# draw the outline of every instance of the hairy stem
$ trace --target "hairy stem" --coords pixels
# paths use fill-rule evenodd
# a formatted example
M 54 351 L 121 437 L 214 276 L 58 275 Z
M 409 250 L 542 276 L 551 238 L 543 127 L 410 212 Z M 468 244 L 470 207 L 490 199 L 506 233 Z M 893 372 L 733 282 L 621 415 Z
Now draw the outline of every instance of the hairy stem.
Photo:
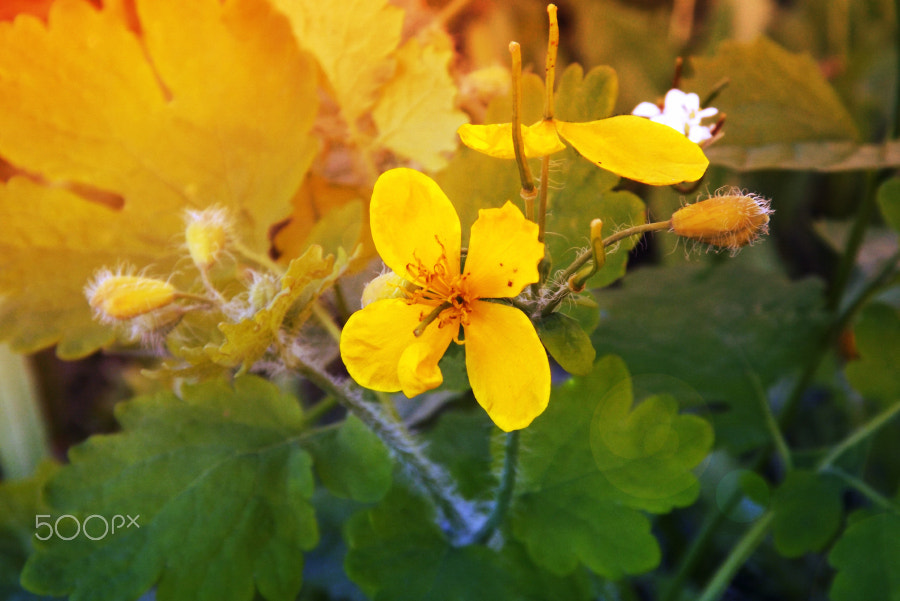
M 323 368 L 304 361 L 292 353 L 286 352 L 284 356 L 288 367 L 305 377 L 325 392 L 336 399 L 375 433 L 407 470 L 413 482 L 430 497 L 438 512 L 441 524 L 452 540 L 469 537 L 471 525 L 465 515 L 467 502 L 458 495 L 450 477 L 439 465 L 434 463 L 425 455 L 422 445 L 412 437 L 402 424 L 391 419 L 379 405 L 368 402 L 363 395 L 363 389 L 346 379 L 340 380 L 330 374 Z
M 507 432 L 504 449 L 505 455 L 494 507 L 482 526 L 473 536 L 473 541 L 478 544 L 486 544 L 504 519 L 508 511 L 515 483 L 518 459 L 519 439 L 520 431 Z

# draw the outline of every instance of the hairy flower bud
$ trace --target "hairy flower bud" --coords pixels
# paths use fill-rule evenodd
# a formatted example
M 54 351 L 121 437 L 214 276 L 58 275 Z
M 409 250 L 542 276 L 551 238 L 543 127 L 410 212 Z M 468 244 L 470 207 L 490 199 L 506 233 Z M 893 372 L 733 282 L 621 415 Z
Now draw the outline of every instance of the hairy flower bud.
M 751 244 L 760 236 L 768 232 L 769 215 L 771 211 L 768 200 L 755 194 L 742 192 L 738 190 L 730 190 L 727 192 L 681 208 L 673 214 L 671 221 L 671 230 L 678 235 L 696 240 L 718 247 L 734 251 L 746 245 Z
M 231 225 L 226 212 L 220 208 L 209 208 L 202 211 L 189 211 L 187 215 L 188 223 L 185 233 L 186 242 L 191 257 L 196 266 L 202 270 L 208 269 L 217 259 L 226 246 Z
M 365 307 L 375 301 L 384 299 L 395 298 L 404 298 L 406 295 L 405 279 L 399 276 L 391 270 L 378 276 L 369 282 L 365 287 L 362 294 L 361 302 L 361 306 Z
M 176 288 L 166 281 L 141 276 L 117 274 L 104 270 L 97 274 L 93 280 L 85 289 L 85 293 L 91 306 L 103 321 L 110 322 L 128 320 L 165 307 L 173 303 L 176 298 Z

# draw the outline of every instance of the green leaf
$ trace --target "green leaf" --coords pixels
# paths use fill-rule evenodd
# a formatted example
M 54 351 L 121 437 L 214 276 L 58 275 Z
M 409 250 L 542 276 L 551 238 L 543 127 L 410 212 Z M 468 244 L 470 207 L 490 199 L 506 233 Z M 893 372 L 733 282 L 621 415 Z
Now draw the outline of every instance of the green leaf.
M 854 329 L 857 350 L 859 358 L 849 363 L 845 369 L 846 376 L 852 386 L 865 397 L 884 403 L 889 403 L 900 399 L 900 381 L 897 377 L 897 367 L 900 363 L 900 311 L 890 306 L 878 303 L 873 303 L 863 308 Z
M 879 188 L 877 194 L 877 200 L 883 216 L 886 222 L 895 230 L 900 231 L 900 177 L 893 177 L 882 184 Z
M 545 242 L 555 270 L 565 268 L 578 255 L 578 246 L 585 247 L 589 242 L 590 221 L 595 218 L 603 219 L 605 232 L 612 233 L 617 228 L 645 223 L 645 205 L 638 197 L 628 192 L 612 190 L 621 181 L 617 175 L 599 168 L 570 148 L 563 153 L 554 155 L 550 175 L 552 181 L 565 182 L 563 186 L 550 188 L 546 228 L 548 233 Z M 571 65 L 562 74 L 555 100 L 558 118 L 565 121 L 580 122 L 606 118 L 612 113 L 618 91 L 618 81 L 615 71 L 608 67 L 595 67 L 584 77 L 580 65 Z M 637 239 L 629 239 L 608 250 L 606 265 L 589 281 L 592 288 L 605 286 L 624 275 L 628 252 L 637 243 Z
M 772 526 L 776 550 L 785 557 L 798 557 L 808 552 L 821 550 L 839 530 L 843 516 L 842 485 L 835 477 L 802 470 L 791 471 L 774 494 L 772 508 L 775 514 Z
M 483 410 L 478 408 L 464 412 L 456 411 L 443 413 L 438 423 L 427 435 L 428 444 L 427 449 L 428 455 L 438 463 L 446 468 L 462 495 L 470 499 L 481 498 L 492 499 L 497 485 L 497 478 L 493 471 L 491 455 L 491 435 L 497 430 L 491 420 Z
M 611 191 L 619 181 L 617 177 L 577 157 L 574 151 L 568 149 L 564 155 L 567 159 L 568 171 L 560 176 L 566 183 L 564 188 L 551 191 L 547 219 L 547 236 L 545 243 L 555 269 L 562 269 L 568 266 L 589 243 L 590 221 L 595 218 L 603 220 L 605 236 L 619 229 L 645 223 L 645 205 L 639 197 L 627 191 Z M 605 265 L 587 282 L 591 288 L 598 288 L 606 286 L 624 276 L 629 251 L 637 244 L 639 237 L 631 237 L 607 248 Z
M 308 444 L 308 449 L 314 459 L 315 471 L 325 487 L 336 496 L 363 502 L 374 502 L 380 500 L 390 488 L 393 465 L 388 451 L 378 437 L 357 418 L 350 415 L 339 428 L 326 430 L 314 437 Z
M 829 563 L 838 570 L 828 596 L 833 601 L 844 601 L 873 600 L 900 601 L 900 572 L 897 568 L 900 564 L 900 516 L 894 513 L 881 513 L 852 522 L 829 554 Z
M 514 537 L 525 545 L 533 561 L 559 576 L 572 573 L 581 562 L 593 572 L 612 579 L 653 569 L 661 559 L 658 546 L 650 531 L 650 522 L 639 510 L 661 513 L 694 502 L 700 489 L 690 471 L 702 460 L 712 443 L 710 427 L 694 416 L 675 416 L 675 404 L 651 400 L 631 411 L 631 384 L 628 370 L 618 357 L 609 356 L 599 359 L 589 377 L 575 378 L 554 390 L 549 407 L 521 436 L 522 454 L 516 491 L 510 518 Z
M 838 172 L 858 170 L 872 170 L 896 167 L 900 166 L 900 141 L 890 141 L 880 144 L 863 144 L 847 141 L 821 141 L 815 142 L 773 143 L 755 147 L 746 147 L 715 144 L 705 151 L 711 163 L 740 171 L 749 171 L 779 169 L 808 170 L 824 172 Z
M 583 574 L 561 579 L 533 565 L 517 545 L 508 542 L 500 552 L 481 545 L 451 546 L 433 520 L 433 513 L 422 498 L 413 495 L 404 488 L 395 486 L 379 506 L 354 516 L 346 523 L 345 534 L 349 548 L 345 563 L 346 572 L 373 601 L 481 601 L 485 599 L 500 601 L 563 599 L 575 601 L 590 599 L 589 590 Z
M 760 38 L 751 43 L 728 41 L 721 43 L 713 57 L 692 59 L 693 76 L 684 80 L 684 88 L 705 98 L 719 82 L 728 79 L 729 83 L 712 104 L 727 116 L 725 130 L 726 136 L 707 153 L 711 162 L 719 163 L 721 155 L 744 154 L 744 168 L 784 167 L 773 162 L 774 158 L 797 154 L 795 144 L 814 142 L 857 142 L 859 135 L 852 118 L 811 57 L 791 53 L 765 38 Z M 807 150 L 805 160 L 820 163 L 841 161 L 847 152 L 829 157 Z
M 676 397 L 681 402 L 694 406 L 697 394 L 710 410 L 718 441 L 732 449 L 742 451 L 768 442 L 769 437 L 761 407 L 760 390 L 765 390 L 786 374 L 805 365 L 809 355 L 819 345 L 826 320 L 822 304 L 822 285 L 816 280 L 793 282 L 772 274 L 759 272 L 731 262 L 719 267 L 686 266 L 640 269 L 626 278 L 621 288 L 603 291 L 598 297 L 603 319 L 591 337 L 598 354 L 615 353 L 625 359 L 634 377 L 666 375 L 681 382 L 694 394 Z
M 567 122 L 586 122 L 606 118 L 612 115 L 619 89 L 618 78 L 615 70 L 607 66 L 598 66 L 591 69 L 585 77 L 582 66 L 576 63 L 568 66 L 559 78 L 554 102 L 555 106 L 555 118 Z
M 536 323 L 538 335 L 550 354 L 560 365 L 564 369 L 570 373 L 578 375 L 586 375 L 591 371 L 595 357 L 595 352 L 589 337 L 575 320 L 561 313 L 554 313 L 546 318 L 540 320 Z
M 52 536 L 29 560 L 22 575 L 24 585 L 37 592 L 93 601 L 135 599 L 156 584 L 159 601 L 209 599 L 242 601 L 253 599 L 255 589 L 267 600 L 293 600 L 301 587 L 303 551 L 314 547 L 319 536 L 310 500 L 313 490 L 311 458 L 296 442 L 304 426 L 298 402 L 259 377 L 235 379 L 234 387 L 216 381 L 186 388 L 182 399 L 168 393 L 145 396 L 117 406 L 116 415 L 123 428 L 120 434 L 94 437 L 70 451 L 71 464 L 62 468 L 47 488 L 52 518 L 69 514 L 78 519 L 94 514 L 113 520 L 113 515 L 132 516 L 139 527 L 127 527 L 93 541 L 81 534 L 68 542 Z
M 45 598 L 33 595 L 22 589 L 19 582 L 20 573 L 28 557 L 33 551 L 36 528 L 36 516 L 48 514 L 48 510 L 42 495 L 42 490 L 47 481 L 57 470 L 59 466 L 48 460 L 39 464 L 34 474 L 27 478 L 0 482 L 0 599 L 8 599 L 16 601 L 34 601 Z

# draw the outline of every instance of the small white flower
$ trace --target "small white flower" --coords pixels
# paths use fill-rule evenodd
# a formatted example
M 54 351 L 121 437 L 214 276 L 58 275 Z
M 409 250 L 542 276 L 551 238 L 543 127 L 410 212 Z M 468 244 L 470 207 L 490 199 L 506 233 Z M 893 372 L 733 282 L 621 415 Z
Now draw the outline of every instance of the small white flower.
M 649 102 L 642 102 L 633 110 L 632 114 L 638 116 L 645 117 L 655 122 L 667 125 L 686 135 L 690 140 L 698 144 L 712 137 L 711 127 L 701 125 L 701 121 L 718 113 L 717 109 L 710 107 L 701 109 L 698 95 L 694 93 L 685 93 L 679 89 L 675 88 L 668 91 L 665 97 L 663 108 Z

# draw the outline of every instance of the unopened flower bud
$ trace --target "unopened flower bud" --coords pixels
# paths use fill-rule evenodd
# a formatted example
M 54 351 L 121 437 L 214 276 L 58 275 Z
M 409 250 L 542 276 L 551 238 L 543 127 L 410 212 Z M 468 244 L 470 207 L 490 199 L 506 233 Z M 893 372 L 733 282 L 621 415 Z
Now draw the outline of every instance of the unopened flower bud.
M 361 304 L 364 307 L 378 300 L 394 298 L 404 298 L 406 295 L 406 280 L 392 271 L 389 271 L 376 277 L 367 284 L 362 293 Z
M 114 274 L 107 270 L 97 273 L 94 279 L 84 290 L 91 306 L 103 321 L 111 322 L 132 319 L 170 305 L 175 301 L 177 292 L 174 286 L 164 280 L 132 275 Z
M 678 235 L 700 241 L 715 246 L 729 249 L 733 251 L 752 243 L 760 236 L 767 233 L 770 212 L 769 201 L 755 194 L 732 190 L 726 193 L 683 207 L 674 213 L 671 220 L 671 230 Z
M 226 211 L 220 208 L 208 208 L 202 211 L 188 211 L 188 223 L 185 233 L 186 242 L 191 257 L 196 266 L 202 270 L 208 269 L 217 259 L 226 246 L 231 225 Z

